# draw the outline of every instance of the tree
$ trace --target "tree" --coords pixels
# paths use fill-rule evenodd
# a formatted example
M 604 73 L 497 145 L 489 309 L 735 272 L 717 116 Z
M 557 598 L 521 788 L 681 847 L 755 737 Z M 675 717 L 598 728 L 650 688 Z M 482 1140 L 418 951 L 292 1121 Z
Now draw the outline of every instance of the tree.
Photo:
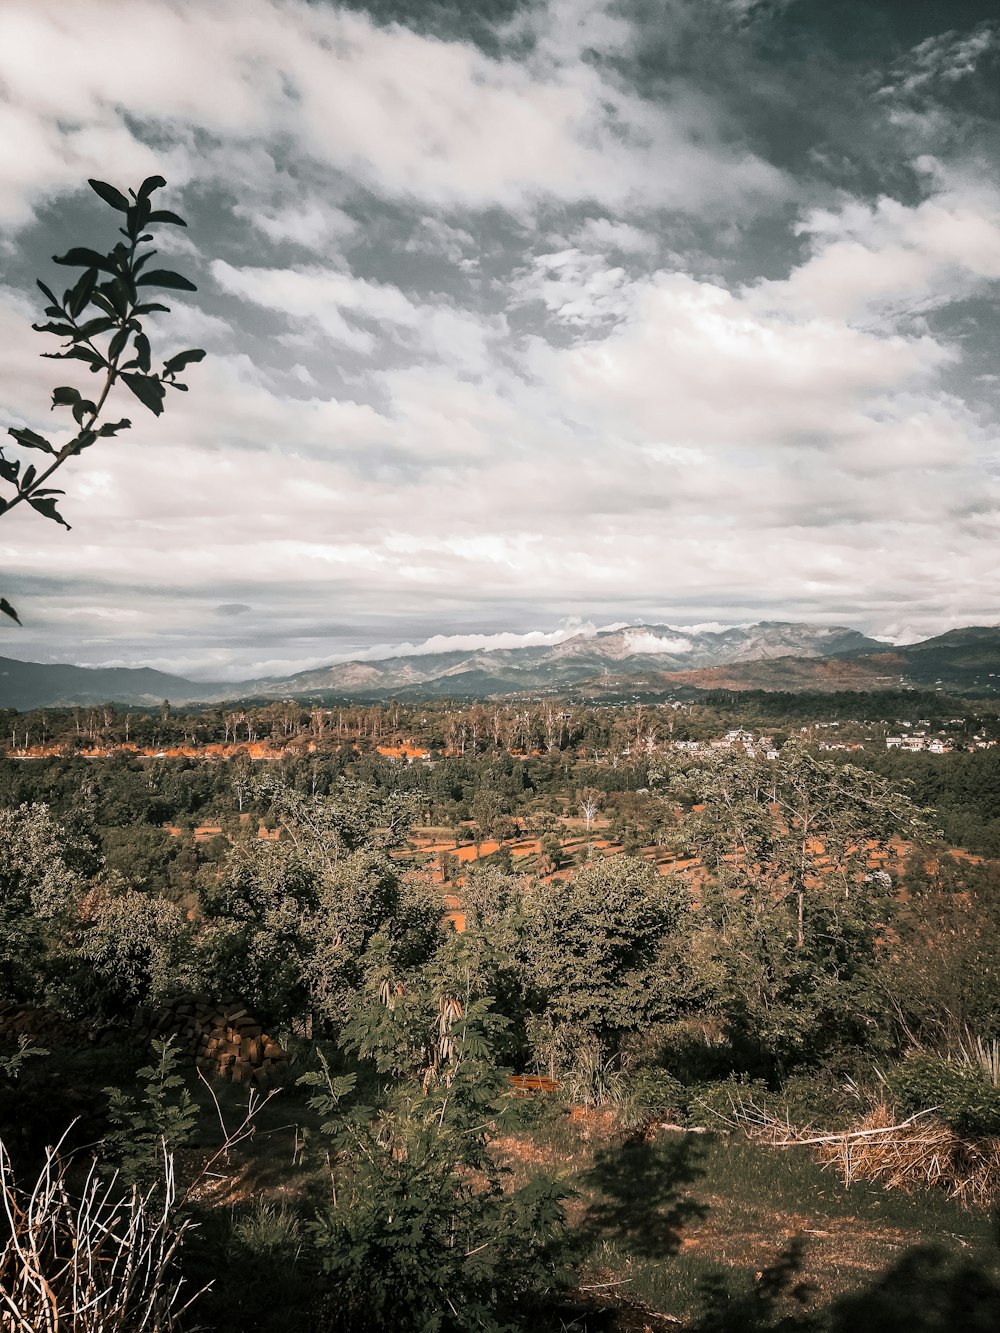
M 410 976 L 397 973 L 384 953 L 377 949 L 341 1043 L 367 1077 L 333 1076 L 327 1064 L 299 1081 L 315 1090 L 309 1105 L 320 1115 L 319 1146 L 331 1175 L 332 1193 L 310 1227 L 315 1256 L 329 1286 L 325 1326 L 333 1332 L 370 1333 L 389 1328 L 405 1333 L 506 1333 L 538 1327 L 539 1310 L 562 1289 L 570 1274 L 565 1192 L 556 1180 L 538 1176 L 520 1187 L 504 1189 L 505 1174 L 488 1147 L 510 1103 L 503 1069 L 498 1067 L 496 1039 L 504 1024 L 473 980 L 461 937 L 452 937 L 443 957 Z M 359 1097 L 362 1089 L 375 1098 L 372 1104 Z
M 536 1054 L 554 1068 L 571 1066 L 586 1051 L 597 1051 L 602 1060 L 618 1054 L 625 1036 L 645 1029 L 670 1013 L 671 999 L 664 982 L 668 973 L 660 966 L 662 950 L 672 934 L 683 926 L 690 911 L 685 887 L 661 876 L 647 861 L 621 856 L 590 864 L 571 879 L 539 883 L 525 902 L 528 973 L 541 1003 L 535 1020 Z
M 86 924 L 79 943 L 79 957 L 92 968 L 88 986 L 96 1017 L 131 1017 L 138 1005 L 192 985 L 186 958 L 190 950 L 191 931 L 180 909 L 161 897 L 140 893 L 115 879 L 92 888 L 81 905 L 81 916 Z
M 891 848 L 894 840 L 920 838 L 929 831 L 925 816 L 904 793 L 870 772 L 820 759 L 797 743 L 788 743 L 774 762 L 747 754 L 726 753 L 675 775 L 671 788 L 696 807 L 683 826 L 685 839 L 709 873 L 698 916 L 722 973 L 720 1001 L 730 1035 L 740 1045 L 783 1066 L 790 1061 L 820 1057 L 824 1050 L 853 1041 L 870 1041 L 885 1008 L 876 983 L 875 966 L 892 906 Z
M 61 950 L 67 932 L 74 921 L 90 875 L 98 864 L 91 841 L 55 819 L 46 805 L 22 805 L 16 809 L 0 810 L 0 966 L 5 998 L 40 1002 L 44 997 L 44 986 L 52 971 L 52 956 Z
M 345 857 L 320 880 L 318 904 L 308 923 L 309 953 L 306 967 L 313 1014 L 328 1028 L 337 1029 L 347 1017 L 354 996 L 363 982 L 366 951 L 380 932 L 394 959 L 408 965 L 423 961 L 431 954 L 440 934 L 440 900 L 419 893 L 403 881 L 395 864 L 382 853 L 360 850 Z
M 62 340 L 62 351 L 41 354 L 49 358 L 81 361 L 100 379 L 93 399 L 74 386 L 60 385 L 53 390 L 51 408 L 69 409 L 76 432 L 60 445 L 27 427 L 9 427 L 8 432 L 21 450 L 38 451 L 46 461 L 42 467 L 9 457 L 0 446 L 0 479 L 14 490 L 0 497 L 0 514 L 6 514 L 24 502 L 42 516 L 70 528 L 56 506 L 56 497 L 64 493 L 46 484 L 60 467 L 103 437 L 111 437 L 132 425 L 128 418 L 98 424 L 113 389 L 120 381 L 153 415 L 161 415 L 167 387 L 187 391 L 177 377 L 186 366 L 204 358 L 203 349 L 188 349 L 165 360 L 160 371 L 153 373 L 150 342 L 141 322 L 144 316 L 170 308 L 148 298 L 147 287 L 195 292 L 194 283 L 173 270 L 146 268 L 157 251 L 143 248 L 153 237 L 147 228 L 160 224 L 187 226 L 183 219 L 171 211 L 153 208 L 152 195 L 167 183 L 161 176 L 151 176 L 127 196 L 110 184 L 93 178 L 88 182 L 96 194 L 117 213 L 125 215 L 120 240 L 106 254 L 77 245 L 53 262 L 83 271 L 60 298 L 40 279 L 37 285 L 49 303 L 44 309 L 49 322 L 32 326 L 36 331 L 48 333 Z M 0 612 L 21 624 L 16 611 L 7 599 L 0 596 Z
M 871 893 L 879 882 L 871 872 L 875 866 L 884 864 L 894 839 L 925 838 L 931 829 L 926 816 L 898 786 L 853 765 L 821 760 L 799 743 L 789 742 L 774 761 L 732 751 L 688 769 L 674 778 L 673 790 L 700 808 L 683 825 L 684 838 L 720 883 L 794 905 L 796 947 L 805 948 L 807 909 L 828 899 L 847 904 L 860 893 Z
M 603 793 L 593 788 L 586 787 L 580 792 L 579 803 L 580 813 L 584 820 L 586 829 L 589 833 L 595 817 L 603 802 Z

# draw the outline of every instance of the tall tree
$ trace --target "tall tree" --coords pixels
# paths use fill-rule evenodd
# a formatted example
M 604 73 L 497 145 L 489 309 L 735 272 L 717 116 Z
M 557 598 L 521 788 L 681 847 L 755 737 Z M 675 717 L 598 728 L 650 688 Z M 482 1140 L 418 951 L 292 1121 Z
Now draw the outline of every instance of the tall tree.
M 694 806 L 691 817 L 682 824 L 683 837 L 707 871 L 698 916 L 724 974 L 721 1000 L 731 1037 L 782 1065 L 846 1041 L 871 1039 L 885 1004 L 875 984 L 874 968 L 893 907 L 894 846 L 928 835 L 928 820 L 905 793 L 867 771 L 818 758 L 798 743 L 788 743 L 775 760 L 729 752 L 675 774 L 671 789 Z

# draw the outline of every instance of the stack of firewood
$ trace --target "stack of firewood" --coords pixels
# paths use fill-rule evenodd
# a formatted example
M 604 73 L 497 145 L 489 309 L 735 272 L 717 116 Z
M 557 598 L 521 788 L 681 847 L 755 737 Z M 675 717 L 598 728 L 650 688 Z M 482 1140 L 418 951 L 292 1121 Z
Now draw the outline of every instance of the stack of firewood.
M 7 1003 L 0 1006 L 0 1044 L 16 1046 L 22 1037 L 32 1045 L 44 1047 L 48 1045 L 77 1045 L 91 1039 L 90 1034 L 82 1027 L 53 1010 L 27 1004 Z
M 272 1082 L 287 1063 L 287 1056 L 280 1044 L 263 1030 L 262 1026 L 237 999 L 227 997 L 216 1002 L 205 996 L 179 997 L 154 1011 L 144 1009 L 137 1012 L 135 1023 L 138 1036 L 145 1040 L 172 1038 L 179 1049 L 193 1057 L 199 1069 L 206 1073 L 238 1083 L 254 1081 L 262 1085 Z

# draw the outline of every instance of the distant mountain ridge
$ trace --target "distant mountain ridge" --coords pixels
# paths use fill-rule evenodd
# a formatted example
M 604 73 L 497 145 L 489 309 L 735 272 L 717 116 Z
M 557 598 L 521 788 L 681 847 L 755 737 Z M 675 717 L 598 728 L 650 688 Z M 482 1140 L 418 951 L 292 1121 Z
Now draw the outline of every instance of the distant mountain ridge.
M 581 692 L 593 698 L 618 696 L 633 689 L 665 693 L 676 687 L 782 690 L 875 689 L 938 686 L 956 693 L 1000 694 L 1000 627 L 966 627 L 898 648 L 849 628 L 767 620 L 751 625 L 699 631 L 662 624 L 638 625 L 574 636 L 555 644 L 502 649 L 457 650 L 339 663 L 286 677 L 233 683 L 199 682 L 145 668 L 97 668 L 39 664 L 0 658 L 0 707 L 24 710 L 37 707 L 115 703 L 151 706 L 166 698 L 179 705 L 241 699 L 351 697 L 486 697 L 500 695 Z
M 112 702 L 152 706 L 167 698 L 180 702 L 194 699 L 193 691 L 206 688 L 181 677 L 148 668 L 89 668 L 66 664 L 41 664 L 0 657 L 0 707 L 20 710 L 61 705 L 89 706 Z

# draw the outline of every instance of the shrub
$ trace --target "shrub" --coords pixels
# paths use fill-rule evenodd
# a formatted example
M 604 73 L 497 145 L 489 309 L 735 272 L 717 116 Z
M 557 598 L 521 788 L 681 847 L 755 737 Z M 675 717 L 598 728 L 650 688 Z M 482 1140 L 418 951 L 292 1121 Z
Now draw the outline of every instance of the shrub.
M 769 1100 L 773 1112 L 794 1126 L 815 1125 L 830 1129 L 845 1128 L 858 1117 L 858 1100 L 848 1085 L 831 1071 L 825 1069 L 799 1072 L 786 1079 L 779 1093 Z
M 887 1079 L 887 1085 L 900 1112 L 905 1114 L 934 1109 L 943 1121 L 958 1132 L 975 1137 L 1000 1135 L 1000 1090 L 993 1086 L 981 1068 L 971 1064 L 955 1064 L 941 1057 L 923 1053 L 910 1056 L 892 1070 Z
M 645 1124 L 652 1120 L 662 1120 L 680 1115 L 687 1102 L 686 1091 L 675 1077 L 665 1070 L 652 1067 L 645 1067 L 629 1073 L 625 1081 L 625 1109 L 628 1122 L 637 1125 Z
M 178 1070 L 179 1056 L 170 1041 L 154 1041 L 155 1063 L 138 1070 L 137 1078 L 142 1086 L 141 1098 L 113 1087 L 106 1089 L 109 1099 L 109 1117 L 114 1127 L 105 1137 L 105 1148 L 119 1161 L 122 1177 L 129 1184 L 141 1183 L 146 1187 L 161 1174 L 164 1154 L 173 1152 L 189 1142 L 199 1113 Z
M 733 1075 L 725 1081 L 696 1085 L 687 1089 L 687 1120 L 705 1125 L 709 1128 L 721 1128 L 725 1122 L 732 1121 L 742 1108 L 751 1105 L 763 1107 L 772 1096 L 764 1080 Z

